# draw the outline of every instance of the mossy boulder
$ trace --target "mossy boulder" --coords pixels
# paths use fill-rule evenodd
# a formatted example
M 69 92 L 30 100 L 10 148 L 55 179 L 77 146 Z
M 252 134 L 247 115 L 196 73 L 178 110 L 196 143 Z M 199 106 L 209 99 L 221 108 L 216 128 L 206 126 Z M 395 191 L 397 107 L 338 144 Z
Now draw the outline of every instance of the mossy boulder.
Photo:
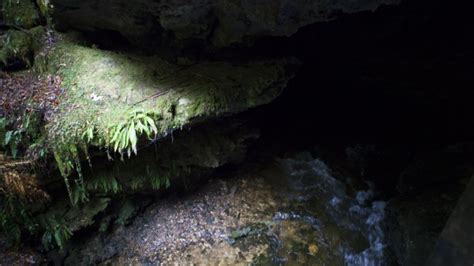
M 228 62 L 224 61 L 206 61 L 183 66 L 168 62 L 156 56 L 147 57 L 101 50 L 83 45 L 71 36 L 63 36 L 42 62 L 46 63 L 46 74 L 60 77 L 64 93 L 56 111 L 46 123 L 47 145 L 51 148 L 60 171 L 65 180 L 70 199 L 88 200 L 84 193 L 75 193 L 86 189 L 82 172 L 81 161 L 86 158 L 90 160 L 89 150 L 99 150 L 100 157 L 105 157 L 105 152 L 110 159 L 118 155 L 123 159 L 137 153 L 139 149 L 170 135 L 176 130 L 219 117 L 240 112 L 270 102 L 279 95 L 295 72 L 298 64 L 295 60 L 289 59 L 245 61 Z M 230 155 L 221 152 L 220 142 L 216 141 L 216 145 L 199 146 L 196 153 L 179 159 L 183 165 L 204 165 L 214 167 L 222 165 L 219 160 L 226 161 L 227 159 L 216 159 L 215 154 L 220 152 L 223 158 Z M 107 179 L 104 184 L 117 184 L 114 180 Z M 75 182 L 70 182 L 68 177 L 74 174 Z M 204 143 L 201 139 L 195 137 L 192 141 Z M 162 179 L 154 183 L 166 183 L 168 179 Z M 197 154 L 200 161 L 189 163 L 190 159 L 195 161 Z M 114 185 L 109 189 L 116 192 L 118 187 Z M 187 147 L 182 147 L 181 153 L 186 154 Z M 212 150 L 207 149 L 217 145 L 218 149 Z
M 270 102 L 280 94 L 294 73 L 296 63 L 291 60 L 268 60 L 232 63 L 228 62 L 204 62 L 186 66 L 180 66 L 165 61 L 157 57 L 143 57 L 100 50 L 83 46 L 67 41 L 61 41 L 48 57 L 49 72 L 60 75 L 65 92 L 59 111 L 47 125 L 50 141 L 59 144 L 77 144 L 83 141 L 86 133 L 88 145 L 113 149 L 114 140 L 111 134 L 115 126 L 123 124 L 134 124 L 134 128 L 141 123 L 137 118 L 146 116 L 153 119 L 155 139 L 166 136 L 171 132 L 188 124 L 227 114 L 238 113 L 253 107 Z
M 51 221 L 54 217 L 54 221 L 58 223 L 62 223 L 67 226 L 68 229 L 74 232 L 92 225 L 96 224 L 95 218 L 98 214 L 103 212 L 109 205 L 111 200 L 108 198 L 93 198 L 88 202 L 79 207 L 77 206 L 71 206 L 67 200 L 57 201 L 53 204 L 50 207 L 46 212 L 38 216 L 40 221 Z

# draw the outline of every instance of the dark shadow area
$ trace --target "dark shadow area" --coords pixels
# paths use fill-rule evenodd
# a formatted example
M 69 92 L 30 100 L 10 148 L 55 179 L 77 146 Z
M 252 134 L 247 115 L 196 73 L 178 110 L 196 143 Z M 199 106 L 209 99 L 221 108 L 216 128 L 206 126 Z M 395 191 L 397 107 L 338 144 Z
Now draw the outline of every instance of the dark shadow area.
M 124 51 L 130 48 L 131 44 L 124 36 L 120 34 L 120 32 L 109 30 L 105 30 L 98 29 L 93 32 L 85 32 L 84 37 L 93 44 L 98 45 L 100 49 L 107 50 L 113 50 Z
M 384 7 L 375 12 L 365 12 L 347 16 L 336 21 L 308 26 L 303 28 L 291 38 L 273 38 L 262 40 L 251 49 L 238 50 L 253 56 L 295 56 L 303 63 L 301 69 L 281 96 L 270 104 L 250 111 L 245 115 L 250 118 L 254 126 L 261 128 L 263 135 L 258 149 L 269 149 L 281 152 L 318 146 L 336 150 L 345 155 L 347 147 L 357 145 L 374 145 L 368 159 L 372 167 L 364 173 L 381 181 L 380 187 L 393 191 L 396 187 L 400 175 L 410 162 L 421 156 L 438 158 L 430 159 L 433 174 L 424 173 L 424 177 L 410 177 L 417 185 L 437 184 L 457 178 L 448 175 L 458 165 L 465 165 L 473 159 L 472 148 L 460 148 L 466 143 L 474 141 L 474 129 L 471 117 L 473 92 L 469 87 L 473 85 L 471 73 L 474 69 L 474 50 L 473 41 L 469 36 L 472 21 L 462 8 L 435 1 L 406 1 L 400 6 Z M 461 174 L 453 176 L 466 176 L 470 170 L 465 167 Z M 236 52 L 231 49 L 223 52 L 224 57 Z
M 267 48 L 258 51 L 295 56 L 303 62 L 302 68 L 279 99 L 270 105 L 262 107 L 253 114 L 266 130 L 267 135 L 276 138 L 291 138 L 294 142 L 302 141 L 306 144 L 316 141 L 327 142 L 411 143 L 416 144 L 449 143 L 472 140 L 474 131 L 470 115 L 472 111 L 472 78 L 474 51 L 473 41 L 469 36 L 469 29 L 472 24 L 467 14 L 463 15 L 460 10 L 434 2 L 424 5 L 409 1 L 400 7 L 386 7 L 374 13 L 367 12 L 349 16 L 333 22 L 305 27 L 294 36 L 284 42 L 282 47 L 270 44 L 273 40 L 264 41 L 261 45 Z

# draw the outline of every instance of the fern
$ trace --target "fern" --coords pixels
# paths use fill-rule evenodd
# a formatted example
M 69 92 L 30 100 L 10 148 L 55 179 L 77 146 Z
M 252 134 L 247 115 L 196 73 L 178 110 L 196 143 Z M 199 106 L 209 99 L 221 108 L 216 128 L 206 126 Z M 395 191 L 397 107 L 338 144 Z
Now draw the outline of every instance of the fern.
M 14 195 L 4 194 L 4 192 L 0 187 L 0 234 L 6 237 L 7 243 L 9 246 L 19 244 L 22 238 L 23 234 L 27 232 L 31 235 L 35 235 L 38 231 L 39 225 L 36 219 L 32 217 L 27 205 L 19 198 Z
M 10 245 L 15 244 L 20 242 L 21 236 L 21 231 L 20 227 L 6 211 L 2 210 L 0 210 L 0 232 L 2 232 L 7 238 L 8 242 Z
M 84 185 L 84 178 L 82 174 L 81 163 L 79 157 L 79 152 L 77 146 L 70 144 L 64 144 L 53 149 L 53 153 L 54 157 L 65 183 L 71 203 L 75 205 L 80 202 L 84 202 L 88 201 L 88 195 Z M 71 184 L 69 177 L 74 169 L 78 176 L 74 179 L 75 189 Z
M 150 178 L 150 182 L 152 189 L 156 190 L 160 188 L 161 184 L 161 178 L 158 176 Z
M 155 114 L 150 112 L 146 112 L 142 109 L 135 109 L 130 111 L 127 119 L 117 125 L 111 126 L 108 131 L 109 146 L 112 147 L 115 152 L 119 152 L 121 153 L 126 152 L 130 158 L 132 151 L 136 156 L 137 152 L 137 147 L 138 137 L 144 135 L 150 139 L 156 136 L 158 132 L 158 130 L 154 121 Z
M 13 158 L 16 158 L 18 153 L 18 146 L 22 140 L 22 135 L 23 131 L 22 129 L 14 130 L 7 130 L 7 127 L 8 121 L 4 118 L 3 117 L 1 121 L 0 119 L 0 136 L 1 140 L 0 145 L 1 146 L 7 149 Z
M 62 250 L 67 242 L 72 236 L 72 232 L 63 220 L 57 218 L 53 216 L 54 217 L 48 217 L 44 222 L 45 230 L 42 237 L 42 244 L 46 250 L 52 249 L 57 246 Z
M 130 189 L 131 187 L 132 191 L 136 191 L 141 188 L 143 187 L 143 179 L 141 178 L 135 178 L 130 181 Z
M 151 177 L 150 178 L 150 182 L 152 189 L 157 190 L 161 188 L 162 187 L 169 188 L 170 186 L 170 179 L 166 176 L 162 177 L 158 176 L 153 176 Z
M 111 176 L 107 176 L 107 177 L 102 176 L 102 177 L 95 178 L 87 181 L 86 186 L 87 190 L 99 191 L 104 193 L 108 193 L 110 192 L 114 194 L 116 194 L 122 191 L 122 187 L 115 177 Z

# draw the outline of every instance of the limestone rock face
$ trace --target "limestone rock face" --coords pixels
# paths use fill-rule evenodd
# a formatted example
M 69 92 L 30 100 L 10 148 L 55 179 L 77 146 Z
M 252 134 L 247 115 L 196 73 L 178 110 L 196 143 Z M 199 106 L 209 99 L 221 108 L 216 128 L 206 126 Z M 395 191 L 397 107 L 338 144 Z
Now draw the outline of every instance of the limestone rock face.
M 185 46 L 190 42 L 194 43 L 200 42 L 207 46 L 219 48 L 237 44 L 251 44 L 255 39 L 267 36 L 289 36 L 295 33 L 301 27 L 314 23 L 327 21 L 337 18 L 339 14 L 344 14 L 377 9 L 381 5 L 397 4 L 400 0 L 257 0 L 244 0 L 238 1 L 220 0 L 216 1 L 206 0 L 187 1 L 183 0 L 163 0 L 159 1 L 141 0 L 136 1 L 116 0 L 101 1 L 97 0 L 52 0 L 57 26 L 92 32 L 98 31 L 117 32 L 135 44 L 150 44 L 150 40 L 154 40 L 158 43 L 171 42 L 179 46 Z
M 389 244 L 393 250 L 398 261 L 399 265 L 423 265 L 434 249 L 436 242 L 448 219 L 450 214 L 455 206 L 462 189 L 460 185 L 446 185 L 446 192 L 441 192 L 440 189 L 427 189 L 418 195 L 410 196 L 408 195 L 396 198 L 390 201 L 387 207 L 387 224 Z
M 153 114 L 156 125 L 155 131 L 158 137 L 163 137 L 175 130 L 185 126 L 219 116 L 238 113 L 257 106 L 271 102 L 280 94 L 297 69 L 298 62 L 292 59 L 266 60 L 233 63 L 222 61 L 203 62 L 183 67 L 169 63 L 157 57 L 143 57 L 121 54 L 89 48 L 65 41 L 59 44 L 48 58 L 50 72 L 60 75 L 67 99 L 61 103 L 60 110 L 48 125 L 49 139 L 67 139 L 69 143 L 77 141 L 76 135 L 80 137 L 85 128 L 93 128 L 94 137 L 99 142 L 109 134 L 111 126 L 124 123 L 132 113 Z

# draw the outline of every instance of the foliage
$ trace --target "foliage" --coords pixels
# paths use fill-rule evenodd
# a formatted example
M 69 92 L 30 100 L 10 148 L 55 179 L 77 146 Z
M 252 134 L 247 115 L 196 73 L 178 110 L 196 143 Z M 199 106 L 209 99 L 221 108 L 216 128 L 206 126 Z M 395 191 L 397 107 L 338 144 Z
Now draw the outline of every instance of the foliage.
M 0 61 L 5 65 L 7 65 L 9 59 L 13 58 L 17 58 L 29 65 L 31 65 L 31 61 L 32 41 L 33 41 L 30 35 L 23 31 L 9 30 L 6 35 L 2 37 L 1 42 L 2 40 L 2 48 L 0 51 Z
M 81 45 L 81 36 L 65 35 L 59 40 L 49 56 L 47 71 L 61 76 L 63 86 L 66 95 L 61 102 L 60 110 L 47 125 L 48 139 L 53 140 L 52 147 L 67 183 L 71 175 L 75 174 L 81 183 L 80 162 L 88 158 L 88 149 L 101 150 L 108 153 L 120 153 L 122 160 L 125 155 L 137 154 L 140 145 L 147 138 L 153 142 L 167 135 L 191 121 L 226 113 L 236 112 L 268 102 L 276 97 L 287 77 L 284 66 L 288 62 L 258 62 L 231 64 L 224 62 L 206 62 L 186 67 L 172 64 L 157 57 L 145 57 L 128 54 L 122 54 Z M 163 173 L 143 174 L 136 174 L 137 181 L 129 182 L 121 180 L 116 176 L 117 181 L 125 188 L 125 183 L 136 189 L 150 182 L 154 188 L 169 186 L 169 178 Z M 74 186 L 76 182 L 70 181 Z
M 31 130 L 34 125 L 32 125 L 32 118 L 35 118 L 30 116 L 25 116 L 25 120 L 22 124 L 21 122 L 19 127 L 15 129 L 9 129 L 8 122 L 6 118 L 0 118 L 0 146 L 6 149 L 6 153 L 11 155 L 14 159 L 17 158 L 19 146 L 27 146 L 31 135 Z
M 50 14 L 50 10 L 52 7 L 52 5 L 51 5 L 49 0 L 36 0 L 36 3 L 39 9 L 41 15 L 47 19 L 49 24 L 50 17 L 49 12 Z
M 130 187 L 132 191 L 136 191 L 142 188 L 144 184 L 144 182 L 142 178 L 133 178 L 129 183 Z
M 101 177 L 96 177 L 91 179 L 86 182 L 86 188 L 89 190 L 93 191 L 97 191 L 105 193 L 111 193 L 116 194 L 122 190 L 122 187 L 115 177 L 111 176 L 99 176 Z
M 61 174 L 64 180 L 68 194 L 72 204 L 75 205 L 81 202 L 86 202 L 88 199 L 88 195 L 84 183 L 84 178 L 82 172 L 81 165 L 81 161 L 79 157 L 79 151 L 77 146 L 71 143 L 64 145 L 60 146 L 56 146 L 53 150 L 54 157 Z M 76 175 L 74 179 L 74 183 L 72 185 L 69 179 L 70 176 L 75 169 Z
M 34 51 L 38 50 L 42 46 L 41 42 L 43 38 L 44 31 L 42 27 L 36 27 L 29 30 L 10 30 L 4 35 L 0 37 L 0 61 L 3 65 L 7 65 L 8 62 L 14 59 L 24 62 L 27 66 L 31 66 L 33 62 L 32 61 Z
M 29 205 L 20 198 L 14 195 L 5 193 L 0 189 L 0 199 L 2 202 L 0 205 L 0 232 L 7 237 L 8 243 L 10 246 L 18 244 L 22 238 L 24 232 L 30 235 L 36 235 L 41 229 L 38 223 L 29 210 Z
M 0 79 L 0 114 L 3 116 L 0 119 L 0 145 L 4 147 L 11 156 L 21 155 L 22 156 L 27 155 L 29 159 L 38 159 L 46 155 L 46 139 L 43 129 L 44 121 L 48 119 L 54 111 L 58 103 L 57 99 L 60 92 L 59 86 L 60 80 L 56 77 L 48 76 L 43 79 L 39 79 L 32 73 L 28 73 L 13 76 L 5 75 Z
M 22 197 L 20 193 L 10 193 L 4 183 L 0 185 L 0 232 L 7 237 L 8 245 L 14 245 L 19 244 L 21 240 L 28 236 L 41 237 L 43 245 L 45 249 L 51 249 L 56 247 L 63 248 L 68 239 L 72 236 L 72 232 L 69 228 L 62 214 L 55 212 L 38 215 L 36 211 L 44 208 L 45 198 L 37 198 L 36 202 L 28 199 L 33 196 Z M 27 193 L 35 194 L 34 189 L 30 189 Z M 0 178 L 5 177 L 5 175 L 0 175 Z
M 130 158 L 132 152 L 136 155 L 138 151 L 137 146 L 139 138 L 144 136 L 151 140 L 158 132 L 155 122 L 156 113 L 146 112 L 142 109 L 132 109 L 123 121 L 118 124 L 111 124 L 106 130 L 107 134 L 100 133 L 98 128 L 92 123 L 87 123 L 80 134 L 80 138 L 75 138 L 71 136 L 67 140 L 63 138 L 63 142 L 56 142 L 52 146 L 54 157 L 65 182 L 71 202 L 75 205 L 80 202 L 86 202 L 88 199 L 87 189 L 98 190 L 106 193 L 111 192 L 116 193 L 121 189 L 120 185 L 115 178 L 111 177 L 98 178 L 91 181 L 85 187 L 81 164 L 81 155 L 83 155 L 90 161 L 87 147 L 92 144 L 122 154 L 126 152 Z M 72 184 L 70 181 L 70 176 L 75 172 L 76 175 Z
M 4 23 L 7 25 L 20 27 L 28 29 L 39 24 L 40 16 L 33 1 L 29 0 L 2 0 L 2 10 Z
M 63 249 L 66 243 L 70 238 L 72 236 L 72 232 L 66 224 L 64 219 L 53 216 L 49 216 L 42 219 L 41 223 L 45 229 L 42 238 L 42 245 L 47 249 L 51 249 L 57 246 L 61 249 Z
M 150 182 L 152 189 L 157 190 L 161 188 L 162 187 L 169 188 L 170 186 L 170 181 L 169 177 L 165 176 L 164 177 L 158 176 L 154 176 L 150 178 Z
M 1 232 L 7 237 L 8 245 L 13 245 L 13 243 L 19 243 L 21 238 L 21 232 L 20 228 L 17 223 L 14 222 L 11 218 L 4 210 L 0 210 L 0 232 Z
M 111 126 L 108 131 L 109 133 L 106 142 L 116 152 L 127 152 L 129 158 L 132 152 L 137 155 L 137 144 L 139 136 L 144 135 L 151 140 L 152 138 L 156 137 L 158 130 L 154 121 L 156 114 L 152 112 L 146 112 L 142 109 L 134 109 L 130 111 L 126 120 L 116 125 Z M 86 135 L 87 139 L 92 139 L 89 131 L 86 131 Z

